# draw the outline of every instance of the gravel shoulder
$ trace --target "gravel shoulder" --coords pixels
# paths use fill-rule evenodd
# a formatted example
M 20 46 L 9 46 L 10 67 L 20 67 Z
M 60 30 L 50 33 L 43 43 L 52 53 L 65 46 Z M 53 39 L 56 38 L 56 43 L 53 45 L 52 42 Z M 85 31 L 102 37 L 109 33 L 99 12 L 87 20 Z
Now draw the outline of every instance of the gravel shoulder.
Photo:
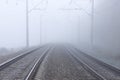
M 24 80 L 25 76 L 29 73 L 30 69 L 32 68 L 34 64 L 40 56 L 42 53 L 46 48 L 42 48 L 32 53 L 27 55 L 21 59 L 16 62 L 12 64 L 6 68 L 0 71 L 0 80 Z
M 0 54 L 0 64 L 6 61 L 19 55 L 28 50 L 31 50 L 29 49 L 23 49 L 18 51 L 17 51 L 4 55 L 6 54 L 2 55 L 4 54 Z
M 8 60 L 16 56 L 22 54 L 20 52 L 16 52 L 14 53 L 15 52 L 8 54 L 4 55 L 0 55 L 0 64 L 3 63 L 3 62 Z

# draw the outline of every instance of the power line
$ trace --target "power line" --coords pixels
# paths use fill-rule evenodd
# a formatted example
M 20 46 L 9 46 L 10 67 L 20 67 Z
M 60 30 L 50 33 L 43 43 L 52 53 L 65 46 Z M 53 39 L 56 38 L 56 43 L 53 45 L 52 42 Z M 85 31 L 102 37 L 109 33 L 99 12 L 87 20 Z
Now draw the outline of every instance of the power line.
M 42 0 L 42 1 L 37 4 L 31 9 L 28 11 L 28 15 L 29 14 L 33 11 L 36 10 L 40 11 L 44 11 L 48 8 L 47 7 L 42 9 L 42 8 L 39 7 L 40 3 L 41 4 L 45 1 L 46 1 L 46 7 L 48 4 L 48 0 Z M 40 44 L 42 44 L 42 15 L 40 13 Z
M 91 40 L 91 45 L 93 45 L 94 41 L 94 0 L 90 0 L 91 6 L 91 13 L 87 12 L 87 10 L 83 8 L 79 8 L 77 4 L 75 2 L 74 4 L 78 7 L 76 8 L 72 9 L 64 8 L 60 10 L 77 10 L 84 11 L 87 15 L 91 16 L 91 28 L 90 32 L 91 38 L 90 36 Z M 73 2 L 73 0 L 70 0 L 69 5 L 70 6 Z
M 43 1 L 46 1 L 46 6 L 48 4 L 48 0 L 43 0 L 37 4 L 31 9 L 29 11 L 30 14 L 33 10 L 38 10 L 42 11 L 48 9 L 46 8 L 42 9 L 40 8 L 36 8 L 41 4 L 42 4 Z

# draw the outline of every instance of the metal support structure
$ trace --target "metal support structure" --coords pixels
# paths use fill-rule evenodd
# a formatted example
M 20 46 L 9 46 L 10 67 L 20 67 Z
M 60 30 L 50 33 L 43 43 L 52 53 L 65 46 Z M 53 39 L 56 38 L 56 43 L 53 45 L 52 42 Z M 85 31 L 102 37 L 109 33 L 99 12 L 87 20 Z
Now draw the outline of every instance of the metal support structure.
M 44 0 L 43 0 L 32 8 L 32 9 L 29 10 L 28 7 L 28 0 L 26 0 L 26 13 L 27 11 L 26 16 L 26 21 L 27 23 L 26 28 L 27 32 L 26 30 L 27 34 L 27 45 L 29 48 L 29 15 L 32 11 L 36 10 L 41 11 L 45 11 L 46 9 L 47 8 L 43 9 L 37 8 Z M 42 15 L 40 13 L 40 45 L 42 45 Z M 47 4 L 48 4 L 48 0 L 47 0 Z
M 91 13 L 91 43 L 93 46 L 94 42 L 94 0 L 92 0 Z
M 26 0 L 26 47 L 29 47 L 29 19 L 28 6 L 28 0 Z
M 40 45 L 42 45 L 42 15 L 40 15 Z

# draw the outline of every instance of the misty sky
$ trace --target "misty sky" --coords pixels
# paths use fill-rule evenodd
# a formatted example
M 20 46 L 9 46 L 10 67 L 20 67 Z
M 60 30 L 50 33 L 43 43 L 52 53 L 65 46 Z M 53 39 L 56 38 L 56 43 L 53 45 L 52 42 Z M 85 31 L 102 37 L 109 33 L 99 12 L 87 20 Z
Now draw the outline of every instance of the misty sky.
M 44 43 L 53 41 L 58 42 L 64 41 L 69 42 L 76 41 L 77 35 L 77 29 L 80 24 L 79 23 L 80 13 L 81 15 L 80 10 L 74 10 L 75 8 L 79 9 L 88 7 L 90 2 L 89 0 L 84 0 L 78 1 L 80 0 L 73 0 L 71 3 L 71 0 L 40 0 L 29 0 L 29 10 L 31 10 L 36 5 L 40 3 L 40 5 L 36 7 L 39 9 L 43 9 L 41 11 L 37 10 L 33 10 L 29 15 L 30 36 L 30 40 L 31 44 L 39 44 L 40 42 L 40 35 L 42 35 L 42 42 Z M 25 4 L 25 0 L 1 0 L 0 3 L 0 22 L 1 20 L 0 27 L 0 47 L 14 47 L 25 46 L 25 41 L 26 37 L 25 33 L 26 17 L 25 12 L 26 8 Z M 63 9 L 72 9 L 70 10 L 61 10 Z M 82 6 L 81 4 L 82 2 Z
M 42 43 L 43 44 L 53 42 L 65 42 L 74 44 L 80 46 L 80 48 L 87 50 L 92 46 L 92 49 L 94 49 L 97 51 L 102 52 L 115 53 L 119 53 L 120 45 L 120 38 L 119 34 L 120 30 L 120 15 L 119 17 L 120 12 L 119 9 L 120 5 L 120 1 L 118 0 L 95 0 L 95 4 L 94 11 L 95 11 L 94 16 L 94 34 L 93 32 L 94 38 L 94 42 L 91 46 L 91 1 L 93 0 L 29 0 L 29 12 L 30 10 L 29 17 L 29 24 L 30 40 L 30 44 L 33 45 L 38 45 Z M 9 47 L 7 48 L 24 47 L 26 44 L 26 16 L 26 5 L 25 0 L 0 0 L 0 47 Z M 37 5 L 38 5 L 35 9 L 35 10 L 30 11 Z

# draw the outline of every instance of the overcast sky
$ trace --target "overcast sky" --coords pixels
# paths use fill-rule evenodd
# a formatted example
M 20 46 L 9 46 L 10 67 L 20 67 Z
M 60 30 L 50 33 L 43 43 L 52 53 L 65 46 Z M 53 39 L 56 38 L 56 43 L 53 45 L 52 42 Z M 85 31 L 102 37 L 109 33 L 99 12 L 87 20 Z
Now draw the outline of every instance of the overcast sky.
M 79 24 L 78 19 L 79 21 L 80 10 L 73 10 L 75 9 L 86 8 L 90 2 L 89 0 L 84 0 L 78 1 L 80 0 L 73 0 L 71 3 L 71 0 L 33 0 L 29 0 L 29 10 L 30 10 L 35 7 L 33 6 L 39 5 L 35 8 L 39 9 L 43 9 L 41 11 L 37 10 L 34 10 L 29 13 L 29 17 L 30 37 L 30 42 L 32 45 L 39 44 L 40 42 L 40 35 L 42 35 L 42 42 L 44 43 L 53 41 L 58 42 L 65 41 L 70 42 L 75 41 L 76 35 L 76 28 Z M 25 32 L 26 26 L 26 17 L 25 13 L 26 7 L 25 0 L 1 0 L 0 3 L 0 47 L 20 47 L 25 46 L 25 41 L 26 37 Z M 63 9 L 72 9 L 70 10 L 61 10 Z M 82 4 L 82 5 L 79 4 L 83 3 Z M 40 32 L 41 30 L 41 34 Z M 69 38 L 66 38 L 67 37 Z
M 29 24 L 30 40 L 30 44 L 33 45 L 38 45 L 42 43 L 59 42 L 64 42 L 76 44 L 83 46 L 87 45 L 86 50 L 91 41 L 91 30 L 91 1 L 93 0 L 28 0 L 29 2 L 29 12 L 30 10 L 29 17 Z M 0 47 L 6 47 L 11 48 L 20 47 L 24 47 L 26 44 L 26 5 L 25 0 L 0 0 Z M 119 35 L 119 16 L 119 4 L 118 0 L 95 0 L 95 9 L 94 7 L 95 13 L 95 21 L 94 25 L 96 26 L 95 28 L 94 39 L 95 43 L 94 44 L 105 49 L 109 48 L 111 51 L 112 47 L 108 47 L 112 45 L 117 45 L 115 49 L 113 50 L 119 49 L 119 45 L 118 44 L 120 40 Z M 37 5 L 38 5 L 35 10 L 30 11 Z M 111 40 L 115 40 L 116 44 L 115 42 Z M 115 28 L 112 27 L 114 26 Z

